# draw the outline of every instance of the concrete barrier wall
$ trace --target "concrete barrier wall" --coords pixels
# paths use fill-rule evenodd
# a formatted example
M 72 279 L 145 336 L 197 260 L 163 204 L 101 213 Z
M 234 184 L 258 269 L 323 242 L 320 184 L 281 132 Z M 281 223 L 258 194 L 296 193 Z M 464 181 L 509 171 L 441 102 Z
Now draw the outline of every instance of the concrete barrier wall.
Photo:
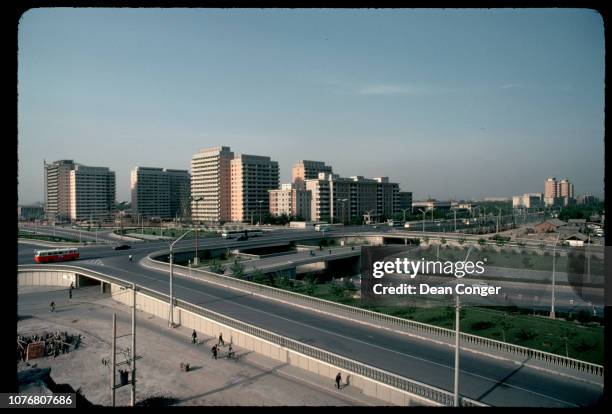
M 334 386 L 334 380 L 337 373 L 341 371 L 344 381 L 348 378 L 349 384 L 363 391 L 365 395 L 377 398 L 386 403 L 393 405 L 407 406 L 424 405 L 437 405 L 432 402 L 417 396 L 365 377 L 360 376 L 318 360 L 227 326 L 197 314 L 175 307 L 175 323 L 216 339 L 221 333 L 226 343 L 232 343 L 239 347 L 305 370 L 319 375 L 329 379 L 330 388 Z M 165 319 L 169 317 L 168 308 L 168 303 L 137 292 L 137 309 Z M 115 300 L 131 307 L 133 299 L 133 294 L 131 290 L 120 290 L 119 286 L 113 285 L 111 291 Z
M 30 272 L 19 272 L 19 277 L 17 278 L 18 286 L 62 286 L 69 287 L 72 282 L 76 285 L 76 277 L 75 273 L 66 272 L 32 271 Z

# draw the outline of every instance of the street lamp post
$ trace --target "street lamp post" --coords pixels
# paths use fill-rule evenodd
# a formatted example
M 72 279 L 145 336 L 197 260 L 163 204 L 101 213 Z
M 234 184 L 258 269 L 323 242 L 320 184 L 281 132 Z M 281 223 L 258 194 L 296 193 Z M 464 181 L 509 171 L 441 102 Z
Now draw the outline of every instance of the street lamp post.
M 195 250 L 194 265 L 199 264 L 199 258 L 198 254 L 199 246 L 199 240 L 198 227 L 199 221 L 195 226 Z M 191 199 L 195 202 L 197 214 L 199 214 L 199 204 L 197 204 L 205 198 L 201 196 L 199 197 L 191 197 Z M 192 218 L 192 223 L 193 221 L 193 216 Z
M 423 219 L 422 230 L 424 234 L 425 231 L 425 216 L 426 212 L 424 210 L 420 209 L 417 210 L 423 213 Z
M 259 204 L 259 226 L 263 225 L 262 224 L 262 206 L 263 200 L 259 200 L 257 201 Z
M 401 209 L 400 211 L 404 212 L 403 213 L 403 220 L 405 224 L 406 221 L 406 211 L 411 210 L 409 209 Z
M 456 216 L 457 210 L 455 209 L 452 210 L 454 214 L 454 230 L 455 234 L 457 232 L 457 228 L 456 224 L 457 224 L 456 220 L 457 220 Z
M 173 310 L 174 306 L 173 289 L 173 249 L 174 245 L 178 242 L 194 229 L 189 229 L 182 235 L 169 245 L 169 279 L 170 283 L 169 294 L 170 298 L 169 309 L 169 327 L 173 327 L 174 323 L 173 322 Z
M 345 198 L 340 200 L 342 204 L 342 223 L 345 224 L 345 207 L 346 209 L 345 202 L 348 200 Z
M 551 319 L 555 319 L 555 278 L 556 256 L 556 248 L 560 235 L 560 233 L 558 233 L 557 238 L 553 247 L 553 257 L 552 278 L 552 287 L 551 306 L 550 317 Z

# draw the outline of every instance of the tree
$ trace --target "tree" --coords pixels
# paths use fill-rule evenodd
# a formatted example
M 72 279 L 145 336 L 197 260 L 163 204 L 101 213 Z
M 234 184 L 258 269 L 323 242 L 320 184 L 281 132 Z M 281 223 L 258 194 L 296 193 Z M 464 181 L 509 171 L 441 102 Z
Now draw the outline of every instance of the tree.
M 255 271 L 251 273 L 252 280 L 253 282 L 268 285 L 273 285 L 274 283 L 274 279 L 271 274 L 267 274 L 262 271 L 263 270 L 257 269 Z
M 330 288 L 330 293 L 338 298 L 341 298 L 345 296 L 346 292 L 346 291 L 340 284 L 333 282 L 332 281 Z
M 230 268 L 231 271 L 233 276 L 237 278 L 242 278 L 244 275 L 244 265 L 237 260 L 239 259 L 235 259 Z
M 215 273 L 220 274 L 224 274 L 225 270 L 225 266 L 221 264 L 216 262 L 216 260 L 213 260 L 213 262 L 211 266 L 210 265 L 210 270 Z
M 505 313 L 501 316 L 494 316 L 493 321 L 501 328 L 502 334 L 503 342 L 506 342 L 506 334 L 513 326 L 513 317 Z
M 355 291 L 358 289 L 350 278 L 346 278 L 343 283 L 344 289 L 345 289 L 350 292 Z

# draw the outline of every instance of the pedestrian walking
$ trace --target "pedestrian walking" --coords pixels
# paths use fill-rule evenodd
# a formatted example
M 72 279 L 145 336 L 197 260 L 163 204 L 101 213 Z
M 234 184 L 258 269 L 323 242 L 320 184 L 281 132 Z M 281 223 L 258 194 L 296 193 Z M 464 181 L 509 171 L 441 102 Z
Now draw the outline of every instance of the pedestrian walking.
M 222 338 L 222 333 L 220 333 L 218 340 L 218 344 L 222 346 L 226 346 L 224 344 L 223 336 Z
M 229 359 L 233 359 L 235 355 L 235 352 L 234 352 L 231 344 L 230 343 L 228 350 L 227 358 Z
M 197 341 L 197 334 L 195 330 L 195 328 L 192 333 L 192 343 L 194 343 L 194 345 Z
M 332 250 L 330 248 L 329 252 L 330 256 L 332 254 Z
M 341 374 L 339 371 L 335 379 L 336 385 L 337 388 L 340 389 L 341 378 Z
M 214 345 L 211 350 L 213 357 L 216 361 L 217 358 L 217 345 Z
M 54 312 L 55 308 L 55 304 L 54 301 L 51 301 L 50 305 L 49 306 L 50 312 Z
M 69 299 L 73 298 L 72 297 L 72 289 L 69 289 Z
M 132 262 L 132 256 L 131 253 L 128 257 L 130 262 Z

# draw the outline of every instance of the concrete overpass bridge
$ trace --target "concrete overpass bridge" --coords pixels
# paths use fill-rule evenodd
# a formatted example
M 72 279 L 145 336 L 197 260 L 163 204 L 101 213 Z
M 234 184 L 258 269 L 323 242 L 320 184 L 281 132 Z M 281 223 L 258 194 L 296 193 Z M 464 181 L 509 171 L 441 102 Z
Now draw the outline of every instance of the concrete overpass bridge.
M 250 283 L 246 281 L 194 269 L 191 277 L 188 269 L 176 266 L 174 290 L 180 312 L 177 322 L 207 332 L 209 328 L 215 337 L 220 330 L 228 329 L 231 335 L 244 338 L 256 352 L 264 352 L 324 375 L 335 376 L 336 369 L 354 375 L 361 387 L 394 404 L 421 404 L 452 405 L 453 367 L 452 333 L 441 328 L 367 311 Z M 596 403 L 602 395 L 603 368 L 588 363 L 462 334 L 462 355 L 460 377 L 463 405 L 472 405 L 479 401 L 487 405 L 550 406 L 588 406 Z M 35 265 L 20 246 L 18 277 L 19 283 L 69 283 L 70 277 L 101 281 L 121 299 L 118 289 L 136 284 L 138 292 L 137 307 L 161 317 L 168 317 L 168 265 L 146 259 L 154 252 L 160 252 L 166 243 L 142 243 L 128 251 L 114 251 L 105 246 L 82 249 L 82 259 L 67 265 Z M 201 239 L 200 248 L 233 248 L 299 240 L 305 237 L 319 238 L 321 234 L 304 232 L 297 235 L 270 235 L 242 242 L 218 239 Z M 190 240 L 181 245 L 185 251 L 193 251 L 194 242 Z M 135 262 L 128 262 L 126 255 L 134 254 Z

